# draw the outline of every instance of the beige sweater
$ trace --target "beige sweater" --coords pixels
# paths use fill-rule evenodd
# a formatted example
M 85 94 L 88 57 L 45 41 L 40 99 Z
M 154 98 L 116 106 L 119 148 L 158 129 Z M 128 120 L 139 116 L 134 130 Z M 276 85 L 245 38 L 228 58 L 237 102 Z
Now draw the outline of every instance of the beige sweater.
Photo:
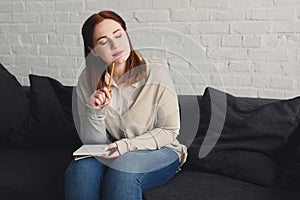
M 130 85 L 126 84 L 112 82 L 111 89 L 113 93 L 111 103 L 106 107 L 100 110 L 88 106 L 88 100 L 95 89 L 89 87 L 95 87 L 96 84 L 86 84 L 88 76 L 83 74 L 79 79 L 79 83 L 76 89 L 77 97 L 77 105 L 78 107 L 80 136 L 84 144 L 91 143 L 100 143 L 105 144 L 110 143 L 106 133 L 107 129 L 111 136 L 117 139 L 117 144 L 121 155 L 127 152 L 138 150 L 153 150 L 158 149 L 164 146 L 169 147 L 177 153 L 182 164 L 186 161 L 187 153 L 186 147 L 178 142 L 176 138 L 179 133 L 180 123 L 177 96 L 171 79 L 166 69 L 161 65 L 151 63 L 146 66 L 147 73 L 146 77 L 139 81 Z M 106 71 L 105 81 L 108 82 L 110 76 Z M 139 70 L 138 66 L 135 70 Z

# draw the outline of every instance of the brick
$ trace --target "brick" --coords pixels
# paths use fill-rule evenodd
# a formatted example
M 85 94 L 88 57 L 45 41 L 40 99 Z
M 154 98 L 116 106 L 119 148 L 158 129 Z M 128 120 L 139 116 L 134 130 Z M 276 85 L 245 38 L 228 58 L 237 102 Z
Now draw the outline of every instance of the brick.
M 84 6 L 82 1 L 80 2 L 73 1 L 69 2 L 55 2 L 55 11 L 59 11 L 74 12 L 78 12 L 83 10 Z
M 175 10 L 171 12 L 171 21 L 183 21 L 181 22 L 188 21 L 208 21 L 209 19 L 208 11 L 206 10 L 189 10 L 184 9 L 180 10 Z
M 97 12 L 101 11 L 99 10 L 102 9 L 107 9 L 112 5 L 110 4 L 114 4 L 114 6 L 115 8 L 119 6 L 119 4 L 120 4 L 118 0 L 104 1 L 95 0 L 93 1 L 94 0 L 90 0 L 85 2 L 85 10 Z
M 296 19 L 295 9 L 293 8 L 279 8 L 277 9 L 273 8 L 271 9 L 256 9 L 252 10 L 250 18 L 254 20 L 291 20 Z
M 260 36 L 243 36 L 243 46 L 248 47 L 260 47 L 261 45 L 261 40 L 262 40 Z
M 24 11 L 24 4 L 21 2 L 17 3 L 0 3 L 0 12 L 2 13 L 6 12 L 9 13 L 16 12 L 20 12 Z
M 43 56 L 29 55 L 20 55 L 15 58 L 15 61 L 18 66 L 27 67 L 46 67 L 48 62 L 47 61 L 47 57 Z
M 0 44 L 0 55 L 10 54 L 10 45 L 8 45 Z
M 222 79 L 217 75 L 212 75 L 212 78 L 211 83 L 214 85 L 218 85 L 226 87 L 235 86 L 250 86 L 251 84 L 251 77 L 247 76 L 243 76 L 235 74 L 222 74 Z
M 51 23 L 55 22 L 55 14 L 53 13 L 49 13 L 45 12 L 47 13 L 40 13 L 41 24 L 42 23 Z
M 35 34 L 33 38 L 34 42 L 37 44 L 48 44 L 49 43 L 47 34 Z
M 251 72 L 250 67 L 250 63 L 248 62 L 236 62 L 232 61 L 234 62 L 229 62 L 228 65 L 229 72 Z
M 287 61 L 288 59 L 288 55 L 286 51 L 280 50 L 264 50 L 250 49 L 249 52 L 249 58 L 253 60 L 262 60 L 267 61 L 265 60 L 274 61 Z
M 288 33 L 300 32 L 300 22 L 296 21 L 275 21 L 273 25 L 273 32 Z
M 190 5 L 194 7 L 194 6 L 197 7 L 201 7 L 201 8 L 205 7 L 212 8 L 210 7 L 215 8 L 228 8 L 229 6 L 229 0 L 201 0 L 202 1 L 196 0 L 191 0 L 191 1 Z
M 5 66 L 5 67 L 10 65 L 14 65 L 15 63 L 15 57 L 12 55 L 0 55 L 1 64 Z
M 84 55 L 84 51 L 83 47 L 70 47 L 69 50 L 70 51 L 69 55 L 72 56 L 83 56 Z
M 280 78 L 272 78 L 270 84 L 270 88 L 281 89 L 293 89 L 294 81 L 292 79 Z
M 40 21 L 39 15 L 36 13 L 13 13 L 12 18 L 13 16 L 13 22 L 18 22 L 16 23 L 21 22 L 19 23 L 28 22 L 34 22 L 36 23 Z
M 299 5 L 299 1 L 297 0 L 276 0 L 275 3 L 277 5 L 291 5 L 295 4 Z
M 70 17 L 70 13 L 55 13 L 54 18 L 55 18 L 55 22 L 64 23 L 70 23 L 71 19 Z
M 300 93 L 300 89 L 295 89 L 297 90 L 288 91 L 284 91 L 284 98 L 288 99 L 296 97 L 298 97 Z
M 268 63 L 268 65 L 266 65 L 266 74 L 278 74 L 282 75 L 283 73 L 283 68 L 281 64 L 277 62 L 273 63 Z
M 219 33 L 217 34 L 225 33 L 229 33 L 229 24 L 224 22 L 196 22 L 191 24 L 191 33 L 201 33 L 205 34 L 210 33 Z
M 269 87 L 271 80 L 269 77 L 263 76 L 260 76 L 256 77 L 252 77 L 252 86 L 254 87 L 261 88 L 265 88 Z
M 219 48 L 210 50 L 209 54 L 211 58 L 216 59 L 225 59 L 242 60 L 249 59 L 249 57 L 246 49 L 242 49 L 230 48 L 226 47 L 228 48 L 223 47 L 225 48 Z
M 52 45 L 57 44 L 62 44 L 63 42 L 63 35 L 61 34 L 48 34 L 49 45 L 50 44 L 54 44 Z
M 7 42 L 7 44 L 12 45 L 20 45 L 21 43 L 20 39 L 20 35 L 18 34 L 10 34 L 6 36 Z
M 33 45 L 34 44 L 33 39 L 33 35 L 31 34 L 21 34 L 19 38 L 20 38 L 19 41 L 21 44 L 26 44 Z
M 298 63 L 293 63 L 295 64 L 290 63 L 288 64 L 283 64 L 283 72 L 285 75 L 292 76 L 300 76 L 300 64 Z
M 170 3 L 170 0 L 152 0 L 153 4 L 153 8 L 155 9 L 172 8 L 184 8 L 189 7 L 190 2 L 188 1 L 190 0 L 172 0 Z M 150 0 L 149 2 L 151 2 Z
M 138 22 L 161 22 L 170 21 L 170 19 L 169 12 L 164 10 L 157 10 L 153 11 L 143 10 L 138 10 L 140 11 L 135 11 L 134 15 Z
M 12 53 L 13 53 L 17 55 L 37 55 L 38 51 L 36 46 L 28 45 L 13 45 L 12 47 L 11 45 Z
M 27 28 L 26 25 L 22 24 L 5 24 L 5 26 L 3 25 L 0 26 L 0 29 L 2 33 L 9 33 L 7 34 L 16 33 L 23 33 L 27 32 Z
M 82 13 L 70 13 L 70 22 L 73 23 L 84 23 L 84 21 L 92 14 L 89 12 L 86 12 Z M 122 17 L 123 19 L 123 16 Z M 126 21 L 127 23 L 127 20 Z
M 241 20 L 246 19 L 246 14 L 250 11 L 246 10 L 242 10 L 241 9 L 237 10 L 215 10 L 211 11 L 210 16 L 211 19 L 214 20 L 224 21 L 237 20 Z
M 55 3 L 53 2 L 48 2 L 42 1 L 44 2 L 25 2 L 25 11 L 29 11 L 30 12 L 34 11 L 39 12 L 48 12 L 55 11 L 55 6 L 54 8 Z
M 230 7 L 256 7 L 254 8 L 261 7 L 266 7 L 273 6 L 273 0 L 250 0 L 252 1 L 246 0 L 229 0 L 229 3 Z
M 50 24 L 29 24 L 27 25 L 28 27 L 28 33 L 50 33 L 55 31 L 55 26 Z
M 59 70 L 59 75 L 60 79 L 63 79 L 76 80 L 77 76 L 77 70 L 68 68 L 69 69 L 62 68 L 60 69 Z
M 50 77 L 58 80 L 58 71 L 57 69 L 52 67 L 53 68 L 46 67 L 42 67 L 34 66 L 33 68 L 32 66 L 32 70 L 31 68 L 33 74 L 45 76 L 49 76 Z
M 76 60 L 74 57 L 61 57 L 61 55 L 60 55 L 56 57 L 49 57 L 48 61 L 49 67 L 55 67 L 60 69 L 65 68 L 72 68 L 77 65 Z
M 271 22 L 254 22 L 251 21 L 247 22 L 232 22 L 230 26 L 232 34 L 233 33 L 243 33 L 241 34 L 248 33 L 269 33 L 271 32 L 271 28 L 272 26 Z
M 63 38 L 63 43 L 61 44 L 69 46 L 74 46 L 79 45 L 78 37 L 75 35 L 64 35 Z
M 216 35 L 202 35 L 201 37 L 201 41 L 202 45 L 207 46 L 217 47 L 220 46 L 221 42 L 220 36 Z
M 0 13 L 0 23 L 3 23 L 12 22 L 12 17 L 10 13 Z
M 50 56 L 65 56 L 69 55 L 68 50 L 67 48 L 62 46 L 46 45 L 40 45 L 40 53 L 41 55 Z
M 228 88 L 227 86 L 226 91 L 227 92 L 235 96 L 244 97 L 250 97 L 257 98 L 258 94 L 258 93 L 257 89 L 254 89 L 250 87 L 236 88 Z
M 156 33 L 174 34 L 174 33 L 178 35 L 179 34 L 190 34 L 190 24 L 185 22 L 171 22 L 173 23 L 167 22 L 154 22 L 152 26 L 152 31 Z
M 270 89 L 266 90 L 268 89 L 262 89 L 264 90 L 259 90 L 258 93 L 258 97 L 261 98 L 267 98 L 280 99 L 284 99 L 284 91 L 279 91 Z
M 130 6 L 128 6 L 128 2 L 124 1 L 118 1 L 119 3 L 118 8 L 121 10 L 129 10 L 127 9 L 131 10 L 132 8 L 132 10 L 141 9 L 150 9 L 152 8 L 152 4 L 154 4 L 154 2 L 150 1 L 131 0 L 130 2 Z M 160 9 L 159 7 L 158 9 Z
M 80 24 L 66 24 L 62 25 L 56 25 L 56 30 L 58 34 L 79 34 L 80 36 L 81 32 L 81 29 L 82 25 Z
M 242 46 L 242 37 L 239 35 L 226 35 L 222 36 L 221 41 L 222 39 L 221 45 L 227 47 L 225 46 L 230 47 L 238 47 Z

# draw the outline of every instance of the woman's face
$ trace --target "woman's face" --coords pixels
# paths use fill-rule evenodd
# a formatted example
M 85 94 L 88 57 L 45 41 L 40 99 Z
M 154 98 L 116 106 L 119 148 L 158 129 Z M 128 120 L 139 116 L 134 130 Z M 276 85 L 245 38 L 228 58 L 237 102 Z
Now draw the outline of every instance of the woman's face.
M 100 56 L 108 65 L 114 62 L 120 64 L 126 61 L 130 54 L 130 46 L 128 38 L 126 33 L 119 23 L 110 19 L 106 19 L 96 25 L 94 29 L 93 36 L 93 44 L 94 48 L 89 47 L 92 53 L 96 56 Z

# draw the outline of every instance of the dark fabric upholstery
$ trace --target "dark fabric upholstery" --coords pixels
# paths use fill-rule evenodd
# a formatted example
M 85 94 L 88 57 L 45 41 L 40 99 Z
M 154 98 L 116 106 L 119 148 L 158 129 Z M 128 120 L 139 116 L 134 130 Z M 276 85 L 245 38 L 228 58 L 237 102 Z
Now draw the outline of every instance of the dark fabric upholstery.
M 72 153 L 75 149 L 70 147 L 66 148 L 40 148 L 20 149 L 13 147 L 8 147 L 4 148 L 0 148 L 0 199 L 11 200 L 23 199 L 34 200 L 64 200 L 64 188 L 63 186 L 64 172 L 72 158 Z
M 197 135 L 189 150 L 189 158 L 192 163 L 192 169 L 200 169 L 254 183 L 264 185 L 271 185 L 277 173 L 278 168 L 277 164 L 274 160 L 274 151 L 279 150 L 287 142 L 288 138 L 298 126 L 300 105 L 300 97 L 287 100 L 280 100 L 262 105 L 253 102 L 249 99 L 238 98 L 215 89 L 211 88 L 207 88 L 200 103 L 200 110 L 201 114 L 198 134 Z M 213 108 L 216 115 L 222 115 L 225 111 L 224 122 L 223 126 L 216 144 L 208 155 L 203 158 L 198 158 L 199 147 L 205 143 L 205 137 L 215 136 L 216 132 L 209 130 L 209 126 L 216 121 L 211 122 Z M 221 104 L 225 104 L 226 108 L 223 112 L 221 109 Z M 221 95 L 225 95 L 224 102 L 220 101 Z M 212 92 L 217 100 L 212 99 Z
M 0 66 L 0 105 L 1 109 L 0 116 L 0 146 L 8 145 L 9 138 L 12 133 L 25 121 L 29 114 L 30 108 L 29 102 L 26 96 L 23 92 L 22 87 L 15 77 L 15 76 L 10 73 L 1 63 Z
M 10 144 L 20 147 L 49 146 L 79 145 L 80 141 L 72 117 L 72 88 L 65 87 L 59 82 L 49 77 L 46 77 L 34 75 L 29 75 L 31 87 L 30 88 L 30 99 L 31 107 L 30 114 L 26 121 L 13 134 L 10 139 Z
M 178 173 L 171 181 L 164 185 L 158 188 L 153 189 L 145 192 L 144 197 L 145 200 L 155 200 L 159 199 L 168 200 L 194 200 L 198 199 L 203 200 L 232 200 L 236 199 L 243 200 L 286 200 L 284 199 L 293 200 L 298 200 L 300 197 L 300 193 L 294 190 L 283 190 L 276 187 L 263 187 L 258 185 L 245 182 L 234 179 L 220 175 L 215 174 L 196 171 L 189 171 L 184 170 Z

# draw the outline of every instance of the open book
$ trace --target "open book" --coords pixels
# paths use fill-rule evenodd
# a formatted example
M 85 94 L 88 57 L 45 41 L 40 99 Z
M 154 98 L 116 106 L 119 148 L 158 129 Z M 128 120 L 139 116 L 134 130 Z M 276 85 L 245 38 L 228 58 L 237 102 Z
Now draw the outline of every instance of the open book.
M 91 145 L 85 144 L 87 145 L 83 145 L 78 149 L 74 152 L 73 153 L 74 159 L 77 160 L 90 157 L 97 156 L 109 155 L 111 152 L 107 149 L 107 145 L 105 144 L 101 144 Z

